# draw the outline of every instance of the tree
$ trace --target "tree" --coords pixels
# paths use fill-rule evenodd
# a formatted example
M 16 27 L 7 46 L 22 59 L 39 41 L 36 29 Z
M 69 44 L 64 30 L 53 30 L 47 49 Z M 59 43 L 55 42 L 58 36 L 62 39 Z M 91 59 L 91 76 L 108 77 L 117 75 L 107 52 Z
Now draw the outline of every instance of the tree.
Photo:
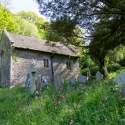
M 91 54 L 91 57 L 98 62 L 98 64 L 103 75 L 104 75 L 103 68 L 105 65 L 105 58 L 108 51 L 108 50 L 112 49 L 121 44 L 125 44 L 124 39 L 125 41 L 125 20 L 124 22 L 125 16 L 125 0 L 119 0 L 121 1 L 115 0 L 51 0 L 47 2 L 46 0 L 35 0 L 38 2 L 40 9 L 41 14 L 43 14 L 52 18 L 56 18 L 68 16 L 73 20 L 75 20 L 76 25 L 78 25 L 84 28 L 88 34 L 90 39 L 91 39 L 91 44 L 88 46 Z M 99 55 L 95 54 L 98 52 Z
M 38 15 L 31 11 L 25 12 L 27 11 L 20 11 L 22 12 L 18 12 L 17 15 L 21 17 L 21 18 L 25 20 L 33 23 L 38 25 L 39 26 L 38 24 L 40 24 L 44 23 L 44 19 L 38 16 Z
M 0 4 L 2 4 L 4 8 L 6 8 L 10 9 L 11 8 L 11 4 L 12 0 L 0 0 Z
M 37 27 L 34 23 L 26 21 L 27 20 L 22 19 L 18 16 L 15 15 L 14 17 L 15 21 L 14 26 L 15 28 L 13 32 L 16 33 L 26 36 L 37 37 L 35 38 L 40 38 L 40 37 Z
M 3 28 L 6 27 L 7 31 L 14 33 L 16 33 L 27 36 L 35 37 L 40 38 L 39 32 L 37 27 L 34 23 L 26 21 L 27 20 L 22 19 L 17 15 L 10 12 L 9 9 L 8 9 L 4 7 L 0 4 L 0 32 L 2 33 Z
M 71 18 L 65 17 L 61 18 L 57 18 L 56 20 L 52 20 L 49 25 L 48 28 L 48 35 L 47 39 L 51 41 L 55 41 L 59 42 L 58 41 L 62 42 L 66 44 L 70 44 L 68 43 L 79 46 L 81 45 L 81 47 L 84 43 L 84 41 L 85 31 L 81 28 L 75 25 L 75 21 L 70 19 Z
M 48 0 L 50 1 L 42 0 L 35 0 L 38 2 L 40 10 L 41 13 L 47 16 L 51 16 L 51 18 L 54 18 L 66 16 L 66 15 L 71 17 L 72 19 L 74 18 L 77 20 L 76 23 L 81 26 L 87 29 L 87 28 L 89 29 L 90 27 L 91 31 L 89 32 L 93 32 L 92 27 L 101 20 L 103 20 L 104 17 L 106 17 L 111 20 L 115 18 L 116 19 L 117 17 L 117 19 L 115 23 L 116 24 L 117 21 L 118 24 L 113 28 L 116 29 L 123 24 L 124 24 L 123 20 L 125 13 L 125 0 L 119 0 L 121 1 L 115 0 Z M 105 22 L 107 21 L 106 19 Z
M 46 38 L 45 35 L 46 37 L 45 33 L 46 33 L 44 28 L 46 27 L 46 22 L 44 22 L 44 19 L 38 16 L 38 15 L 31 11 L 25 12 L 26 11 L 22 11 L 18 13 L 17 14 L 20 18 L 25 20 L 29 22 L 35 24 L 33 25 L 37 26 L 38 31 L 40 36 L 42 39 L 46 39 Z
M 13 15 L 8 9 L 4 7 L 0 4 L 0 33 L 2 31 L 5 26 L 7 30 L 11 32 L 15 31 L 14 30 L 14 20 Z
M 125 48 L 123 45 L 120 45 L 118 46 L 112 50 L 109 51 L 107 55 L 106 55 L 109 61 L 109 62 L 113 62 L 112 61 L 116 63 L 120 61 L 120 60 L 124 58 Z

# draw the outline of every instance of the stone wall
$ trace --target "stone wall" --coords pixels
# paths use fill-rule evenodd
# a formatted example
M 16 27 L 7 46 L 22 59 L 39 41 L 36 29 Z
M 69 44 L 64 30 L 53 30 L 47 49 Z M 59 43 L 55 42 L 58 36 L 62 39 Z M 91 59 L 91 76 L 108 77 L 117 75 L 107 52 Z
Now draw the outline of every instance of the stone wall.
M 51 61 L 50 58 L 50 54 L 44 53 L 39 53 L 39 52 L 24 50 L 16 49 L 13 51 L 13 55 L 16 55 L 16 59 L 13 58 L 12 61 L 12 68 L 11 73 L 12 75 L 11 84 L 15 85 L 14 86 L 20 83 L 23 84 L 25 84 L 27 77 L 27 73 L 29 64 L 34 64 L 34 65 L 36 69 L 36 76 L 41 75 L 41 76 L 45 76 L 46 77 L 48 82 L 51 82 L 52 80 L 52 74 L 50 65 Z M 45 59 L 45 58 L 49 60 L 49 68 L 44 67 L 44 64 L 43 59 Z
M 10 67 L 11 63 L 10 65 L 11 52 L 11 48 L 10 50 L 11 43 L 9 38 L 5 36 L 7 35 L 6 34 L 4 31 L 0 42 L 0 86 L 5 87 L 10 87 Z
M 28 65 L 30 64 L 34 64 L 36 69 L 36 76 L 40 75 L 46 77 L 48 83 L 52 83 L 53 77 L 56 74 L 58 74 L 65 79 L 67 79 L 67 80 L 72 77 L 77 77 L 80 73 L 79 63 L 78 58 L 72 58 L 68 56 L 58 55 L 49 53 L 33 51 L 21 49 L 14 49 L 13 51 L 11 71 L 11 85 L 16 85 L 20 83 L 22 84 L 26 84 L 25 83 L 27 76 Z M 71 70 L 70 70 L 66 68 L 66 64 L 67 60 L 71 62 L 72 62 L 72 66 Z M 44 67 L 44 59 L 48 59 L 49 61 L 49 68 Z M 53 66 L 53 70 L 52 72 L 52 68 Z
M 54 75 L 59 74 L 60 76 L 66 80 L 68 80 L 73 77 L 77 78 L 81 73 L 81 70 L 79 64 L 79 59 L 75 57 L 74 58 L 72 57 L 59 55 L 55 55 L 53 59 L 53 63 Z M 71 62 L 71 69 L 67 69 L 66 63 L 68 62 Z

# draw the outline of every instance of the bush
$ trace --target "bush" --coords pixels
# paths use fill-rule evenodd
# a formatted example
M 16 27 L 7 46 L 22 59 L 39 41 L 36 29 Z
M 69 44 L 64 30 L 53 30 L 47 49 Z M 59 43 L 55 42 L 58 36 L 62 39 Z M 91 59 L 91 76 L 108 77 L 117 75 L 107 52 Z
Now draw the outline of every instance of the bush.
M 111 72 L 113 71 L 114 72 L 121 69 L 121 66 L 117 63 L 111 63 L 113 64 L 109 64 L 107 67 L 108 71 Z
M 125 59 L 121 59 L 118 63 L 123 67 L 125 67 Z
M 89 72 L 89 68 L 84 68 L 82 71 L 82 75 L 85 75 L 86 77 L 88 70 Z
M 94 67 L 90 68 L 91 74 L 95 76 L 95 75 L 97 72 L 98 70 L 99 72 L 99 67 L 97 66 L 92 66 Z
M 95 64 L 91 59 L 90 57 L 86 55 L 87 56 L 83 56 L 80 58 L 80 62 L 83 68 L 89 67 L 91 67 L 95 66 Z M 84 70 L 85 69 L 83 69 L 83 70 Z
M 99 72 L 99 67 L 98 66 L 94 66 L 90 68 L 91 75 L 95 75 L 97 72 L 98 70 Z M 84 68 L 82 71 L 82 75 L 87 75 L 87 73 L 89 70 L 89 68 Z

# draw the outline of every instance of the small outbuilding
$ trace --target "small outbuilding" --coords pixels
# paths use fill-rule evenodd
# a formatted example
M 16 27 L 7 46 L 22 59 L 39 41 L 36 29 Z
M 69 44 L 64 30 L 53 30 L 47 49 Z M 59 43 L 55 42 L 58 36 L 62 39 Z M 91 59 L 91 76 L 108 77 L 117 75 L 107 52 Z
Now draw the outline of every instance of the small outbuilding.
M 6 87 L 10 88 L 8 87 L 14 86 L 18 84 L 22 84 L 26 83 L 28 66 L 32 63 L 35 67 L 36 71 L 36 76 L 42 75 L 41 76 L 45 77 L 48 83 L 52 83 L 53 80 L 55 75 L 58 74 L 63 78 L 68 81 L 70 78 L 79 76 L 81 72 L 81 70 L 79 62 L 79 58 L 75 49 L 72 47 L 68 45 L 63 44 L 56 42 L 51 42 L 49 43 L 44 40 L 16 34 L 10 33 L 5 30 L 7 29 L 3 29 L 2 36 L 0 42 L 0 86 Z

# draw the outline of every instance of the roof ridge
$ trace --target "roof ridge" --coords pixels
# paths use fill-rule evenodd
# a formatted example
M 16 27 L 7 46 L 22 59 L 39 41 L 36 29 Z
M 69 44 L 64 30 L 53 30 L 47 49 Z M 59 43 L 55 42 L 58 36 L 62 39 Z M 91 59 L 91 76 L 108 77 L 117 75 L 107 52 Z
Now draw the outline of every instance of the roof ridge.
M 46 40 L 40 38 L 36 38 L 31 36 L 27 36 L 20 34 L 13 33 L 9 32 L 9 34 L 18 35 L 19 36 L 26 37 L 30 38 L 37 39 L 41 40 L 46 41 Z
M 66 45 L 73 53 L 77 53 L 71 46 L 67 45 Z

